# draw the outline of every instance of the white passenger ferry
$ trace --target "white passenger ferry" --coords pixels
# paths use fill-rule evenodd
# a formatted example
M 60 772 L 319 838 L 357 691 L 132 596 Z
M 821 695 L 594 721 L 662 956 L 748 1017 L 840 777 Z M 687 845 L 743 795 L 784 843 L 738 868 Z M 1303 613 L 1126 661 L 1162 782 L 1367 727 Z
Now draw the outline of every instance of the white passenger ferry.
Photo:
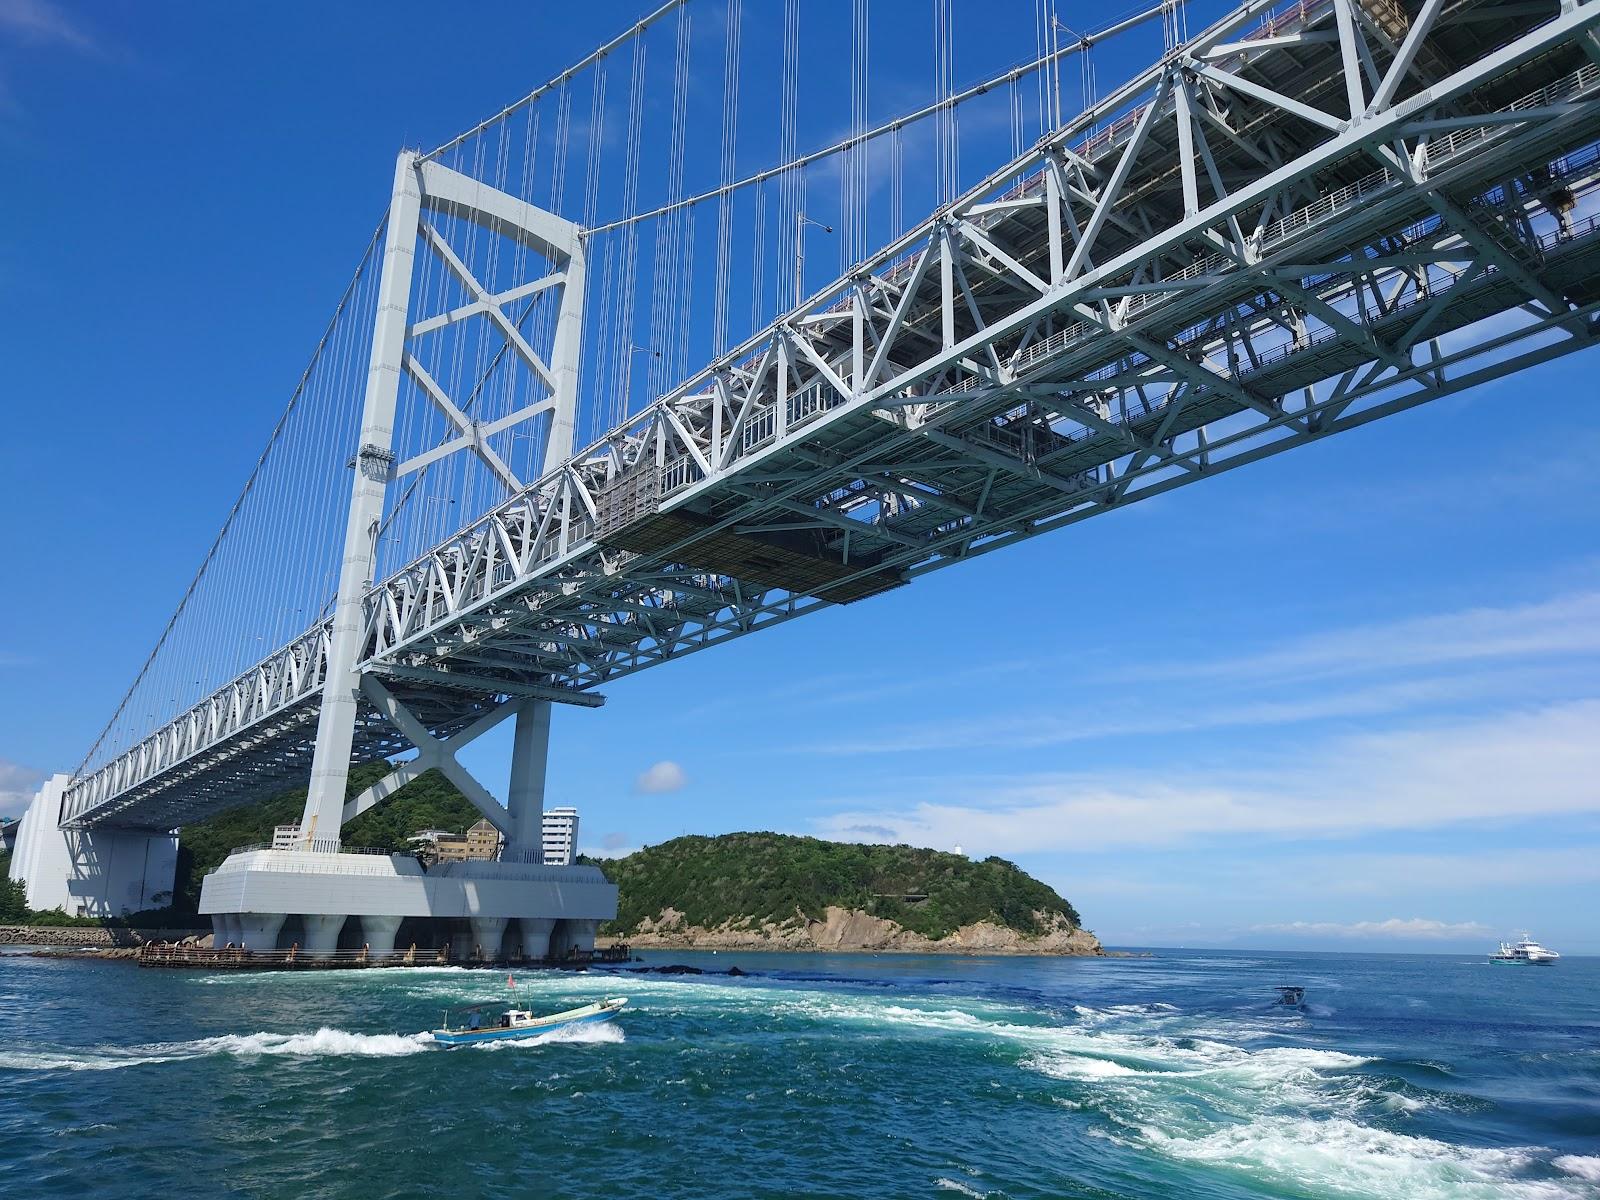
M 1520 965 L 1551 965 L 1560 958 L 1559 953 L 1545 947 L 1524 933 L 1519 941 L 1512 943 L 1502 942 L 1498 951 L 1490 955 L 1490 961 L 1497 964 Z

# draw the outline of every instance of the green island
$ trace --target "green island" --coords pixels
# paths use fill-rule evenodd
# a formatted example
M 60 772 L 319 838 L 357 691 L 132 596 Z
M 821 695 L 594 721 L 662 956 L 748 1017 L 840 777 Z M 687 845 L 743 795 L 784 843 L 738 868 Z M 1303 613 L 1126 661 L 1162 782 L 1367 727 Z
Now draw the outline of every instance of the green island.
M 990 857 L 977 862 L 962 855 L 902 845 L 868 845 L 765 832 L 679 837 L 617 859 L 594 862 L 619 886 L 619 912 L 610 932 L 631 944 L 714 948 L 962 950 L 1099 954 L 1099 943 L 1083 929 L 1076 909 L 1053 889 L 1002 858 Z
M 956 950 L 1097 954 L 1101 950 L 1072 905 L 1050 887 L 998 856 L 976 861 L 965 856 L 903 845 L 866 845 L 766 832 L 679 837 L 612 860 L 583 858 L 619 886 L 619 915 L 601 934 L 639 946 L 763 949 Z M 202 880 L 236 847 L 270 841 L 274 827 L 299 818 L 305 794 L 296 791 L 230 810 L 182 829 L 174 893 L 168 906 L 120 919 L 78 918 L 27 909 L 20 886 L 4 878 L 7 856 L 0 854 L 0 924 L 57 926 L 130 925 L 153 927 L 195 925 Z M 405 852 L 409 837 L 423 828 L 462 833 L 481 815 L 443 775 L 431 770 L 344 827 L 346 846 Z M 351 771 L 348 793 L 356 795 L 384 774 L 384 764 L 370 764 Z

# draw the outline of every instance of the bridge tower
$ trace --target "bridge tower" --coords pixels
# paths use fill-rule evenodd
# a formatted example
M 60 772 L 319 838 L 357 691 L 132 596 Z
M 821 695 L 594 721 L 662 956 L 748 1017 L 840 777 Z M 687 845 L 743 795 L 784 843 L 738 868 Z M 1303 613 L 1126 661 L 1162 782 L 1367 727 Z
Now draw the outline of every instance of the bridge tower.
M 354 456 L 351 498 L 309 790 L 300 828 L 308 848 L 339 841 L 355 728 L 364 703 L 397 704 L 359 668 L 367 640 L 367 603 L 377 561 L 379 535 L 390 480 L 455 453 L 476 452 L 513 488 L 521 484 L 484 440 L 482 429 L 412 360 L 408 346 L 429 330 L 410 319 L 413 270 L 419 244 L 437 253 L 475 299 L 473 306 L 496 321 L 507 340 L 549 387 L 548 399 L 523 411 L 524 419 L 546 419 L 542 476 L 571 455 L 575 424 L 585 257 L 577 225 L 407 151 L 399 156 L 390 206 L 358 448 Z M 552 266 L 558 280 L 563 294 L 548 368 L 500 310 L 507 296 L 491 296 L 424 217 L 436 213 L 474 222 L 527 245 Z M 548 700 L 525 698 L 518 704 L 512 784 L 505 818 L 485 812 L 518 851 L 537 847 L 550 716 Z M 437 450 L 397 466 L 391 445 L 401 380 L 409 373 L 457 425 L 461 436 Z M 461 785 L 464 771 L 442 750 L 437 763 Z M 432 745 L 418 743 L 425 758 Z
M 401 663 L 370 671 L 373 587 L 390 483 L 458 454 L 474 454 L 512 496 L 527 487 L 490 443 L 490 436 L 523 422 L 542 425 L 542 480 L 571 456 L 575 429 L 585 269 L 579 226 L 409 150 L 398 157 L 387 222 L 358 443 L 351 460 L 352 484 L 309 783 L 297 848 L 235 854 L 206 883 L 200 911 L 212 914 L 217 936 L 261 948 L 276 942 L 287 918 L 298 914 L 304 952 L 333 951 L 349 916 L 362 919 L 362 944 L 379 951 L 391 949 L 402 918 L 409 916 L 467 917 L 471 952 L 495 958 L 508 929 L 519 929 L 524 955 L 543 956 L 559 919 L 561 944 L 591 945 L 595 928 L 615 913 L 615 890 L 591 867 L 543 868 L 541 827 L 553 688 Z M 444 773 L 503 835 L 500 863 L 453 863 L 422 876 L 414 860 L 394 855 L 383 869 L 369 856 L 341 855 L 341 826 L 430 768 Z M 417 342 L 438 329 L 470 318 L 491 322 L 511 358 L 538 388 L 540 398 L 486 426 L 469 417 L 470 398 L 449 396 L 412 351 Z M 493 294 L 441 229 L 467 225 L 508 240 L 548 269 Z M 516 719 L 509 789 L 503 806 L 455 758 L 460 748 L 512 715 Z M 412 746 L 417 753 L 355 799 L 347 800 L 348 777 L 357 736 L 380 725 Z M 406 380 L 414 400 L 434 406 L 454 432 L 436 447 L 399 462 L 393 433 Z M 444 313 L 419 316 L 411 312 L 418 255 L 433 254 L 469 300 Z M 517 299 L 554 287 L 560 294 L 548 363 L 503 310 Z M 430 689 L 460 689 L 469 684 L 482 694 L 477 720 L 442 731 L 425 711 Z

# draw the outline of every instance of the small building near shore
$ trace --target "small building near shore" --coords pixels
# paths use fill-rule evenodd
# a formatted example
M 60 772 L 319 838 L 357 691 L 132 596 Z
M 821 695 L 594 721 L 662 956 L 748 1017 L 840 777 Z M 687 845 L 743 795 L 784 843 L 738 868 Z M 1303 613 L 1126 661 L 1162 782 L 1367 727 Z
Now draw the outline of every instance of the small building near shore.
M 441 830 L 423 830 L 408 840 L 418 847 L 420 855 L 437 862 L 495 861 L 499 858 L 503 840 L 499 831 L 488 820 L 479 820 L 464 833 L 456 834 Z

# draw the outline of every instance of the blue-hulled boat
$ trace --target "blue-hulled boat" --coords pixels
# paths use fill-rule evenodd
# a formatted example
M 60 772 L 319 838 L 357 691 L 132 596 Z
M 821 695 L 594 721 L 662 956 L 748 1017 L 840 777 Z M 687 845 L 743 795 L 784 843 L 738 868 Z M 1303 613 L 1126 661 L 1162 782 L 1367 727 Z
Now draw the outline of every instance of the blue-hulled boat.
M 473 1044 L 494 1040 L 535 1036 L 570 1026 L 603 1022 L 614 1019 L 628 1003 L 626 997 L 609 997 L 580 1007 L 539 1017 L 529 1010 L 514 1008 L 508 1010 L 496 1019 L 485 1019 L 481 1006 L 463 1010 L 466 1015 L 463 1025 L 451 1026 L 451 1013 L 445 1013 L 445 1027 L 430 1031 L 436 1041 L 449 1045 Z

